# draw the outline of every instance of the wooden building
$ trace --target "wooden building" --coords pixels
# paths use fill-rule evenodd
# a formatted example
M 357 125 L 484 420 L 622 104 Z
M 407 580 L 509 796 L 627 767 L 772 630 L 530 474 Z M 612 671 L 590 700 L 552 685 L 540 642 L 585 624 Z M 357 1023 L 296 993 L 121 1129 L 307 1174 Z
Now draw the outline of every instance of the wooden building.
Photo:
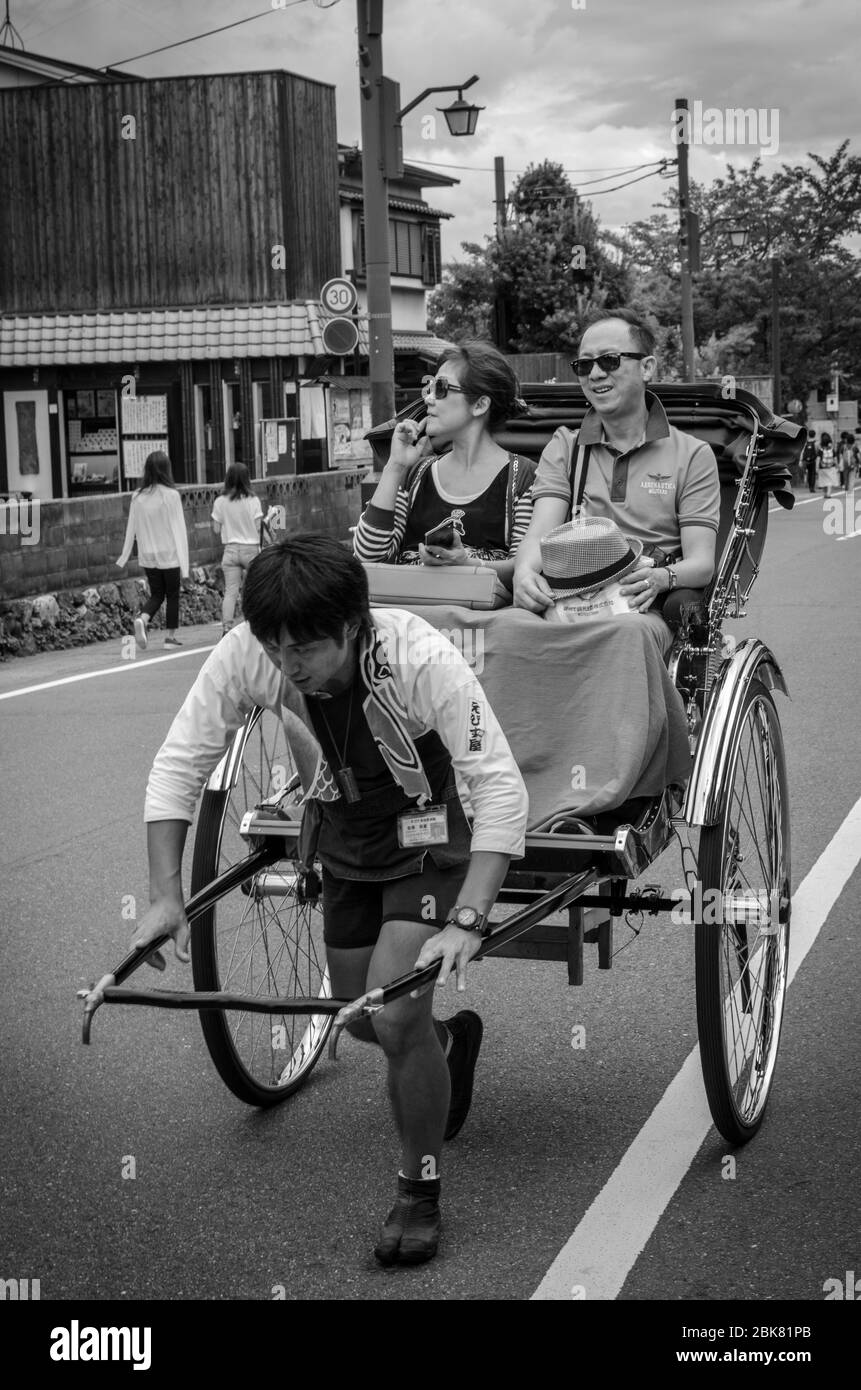
M 167 447 L 178 482 L 220 482 L 225 464 L 241 459 L 258 472 L 315 471 L 328 464 L 325 392 L 316 377 L 341 365 L 325 356 L 321 335 L 319 296 L 323 282 L 341 272 L 334 88 L 282 71 L 146 80 L 122 78 L 0 86 L 0 150 L 4 195 L 0 202 L 0 376 L 0 489 L 51 498 L 134 487 L 150 449 Z M 281 421 L 262 441 L 259 421 Z

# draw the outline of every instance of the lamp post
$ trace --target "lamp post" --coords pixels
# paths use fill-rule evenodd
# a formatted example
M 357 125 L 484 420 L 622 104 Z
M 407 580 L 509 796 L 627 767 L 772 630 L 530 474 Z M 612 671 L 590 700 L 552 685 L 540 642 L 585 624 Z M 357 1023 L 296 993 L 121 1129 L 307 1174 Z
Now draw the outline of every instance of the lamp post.
M 447 108 L 442 108 L 452 136 L 472 135 L 480 109 L 463 100 L 463 91 L 479 79 L 475 75 L 460 85 L 426 88 L 416 99 L 399 109 L 399 86 L 382 75 L 383 0 L 357 0 L 360 77 L 365 256 L 372 424 L 378 425 L 395 414 L 387 187 L 388 179 L 402 174 L 401 119 L 432 92 L 458 91 L 458 98 Z
M 773 410 L 775 414 L 780 414 L 780 406 L 782 389 L 781 378 L 781 367 L 780 315 L 779 310 L 780 264 L 778 256 L 771 256 L 771 283 L 772 293 L 771 316 L 771 333 L 773 388 Z

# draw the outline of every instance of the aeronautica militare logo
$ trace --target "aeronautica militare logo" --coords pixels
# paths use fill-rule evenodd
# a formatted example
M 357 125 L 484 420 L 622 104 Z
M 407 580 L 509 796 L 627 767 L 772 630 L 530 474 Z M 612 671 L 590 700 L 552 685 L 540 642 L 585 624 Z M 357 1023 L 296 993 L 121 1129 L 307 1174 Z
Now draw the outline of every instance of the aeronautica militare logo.
M 645 489 L 652 495 L 665 495 L 671 493 L 676 489 L 671 475 L 665 475 L 658 473 L 650 473 L 641 481 L 641 487 Z

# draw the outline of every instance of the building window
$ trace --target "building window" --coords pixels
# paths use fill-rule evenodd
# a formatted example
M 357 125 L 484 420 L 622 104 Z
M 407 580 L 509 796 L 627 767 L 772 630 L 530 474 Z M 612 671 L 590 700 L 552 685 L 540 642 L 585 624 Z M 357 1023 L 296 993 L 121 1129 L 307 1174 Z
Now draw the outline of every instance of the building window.
M 440 231 L 438 226 L 434 227 L 429 224 L 422 224 L 421 228 L 422 236 L 422 278 L 424 285 L 434 286 L 440 283 L 442 277 L 441 269 Z
M 391 274 L 414 277 L 429 285 L 438 284 L 440 277 L 440 253 L 439 228 L 434 225 L 390 217 L 388 224 Z M 359 218 L 358 223 L 358 235 L 355 246 L 356 274 L 365 277 L 365 231 L 364 218 Z

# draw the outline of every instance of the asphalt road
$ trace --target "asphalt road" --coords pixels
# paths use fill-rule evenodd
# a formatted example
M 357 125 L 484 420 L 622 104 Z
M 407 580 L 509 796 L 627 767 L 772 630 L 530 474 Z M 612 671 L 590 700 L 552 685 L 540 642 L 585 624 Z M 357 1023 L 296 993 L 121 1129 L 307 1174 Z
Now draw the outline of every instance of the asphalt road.
M 469 1003 L 481 1011 L 486 1029 L 473 1110 L 443 1169 L 445 1234 L 438 1260 L 419 1270 L 382 1271 L 371 1254 L 379 1222 L 391 1203 L 397 1152 L 377 1052 L 345 1038 L 337 1065 L 323 1060 L 302 1092 L 275 1111 L 255 1112 L 230 1096 L 212 1067 L 194 1014 L 104 1008 L 95 1020 L 92 1047 L 81 1047 L 79 989 L 123 956 L 131 927 L 121 914 L 126 894 L 147 901 L 141 796 L 152 758 L 217 629 L 186 630 L 187 648 L 167 661 L 157 649 L 124 664 L 117 644 L 11 662 L 0 668 L 0 695 L 76 675 L 101 674 L 0 701 L 3 1047 L 0 1057 L 4 1207 L 0 1277 L 40 1278 L 42 1299 L 271 1299 L 281 1285 L 288 1299 L 528 1300 L 628 1151 L 659 1184 L 674 1156 L 670 1132 L 641 1152 L 636 1139 L 696 1042 L 692 938 L 665 917 L 653 919 L 607 973 L 590 954 L 584 988 L 568 989 L 563 964 L 490 961 L 472 971 Z M 823 1300 L 823 1282 L 861 1268 L 858 1197 L 860 1076 L 857 990 L 861 951 L 858 866 L 851 871 L 789 993 L 777 1077 L 764 1127 L 727 1169 L 727 1143 L 710 1129 L 620 1288 L 623 1300 Z M 773 514 L 764 567 L 739 632 L 756 633 L 773 646 L 790 685 L 791 701 L 777 697 L 786 738 L 792 809 L 793 885 L 801 884 L 861 795 L 861 690 L 859 686 L 861 536 L 841 542 L 823 531 L 822 504 L 804 500 L 793 514 Z M 647 877 L 679 887 L 679 867 L 668 853 Z M 586 1025 L 586 1049 L 570 1047 L 573 1024 Z M 166 984 L 190 981 L 190 971 L 171 963 Z

